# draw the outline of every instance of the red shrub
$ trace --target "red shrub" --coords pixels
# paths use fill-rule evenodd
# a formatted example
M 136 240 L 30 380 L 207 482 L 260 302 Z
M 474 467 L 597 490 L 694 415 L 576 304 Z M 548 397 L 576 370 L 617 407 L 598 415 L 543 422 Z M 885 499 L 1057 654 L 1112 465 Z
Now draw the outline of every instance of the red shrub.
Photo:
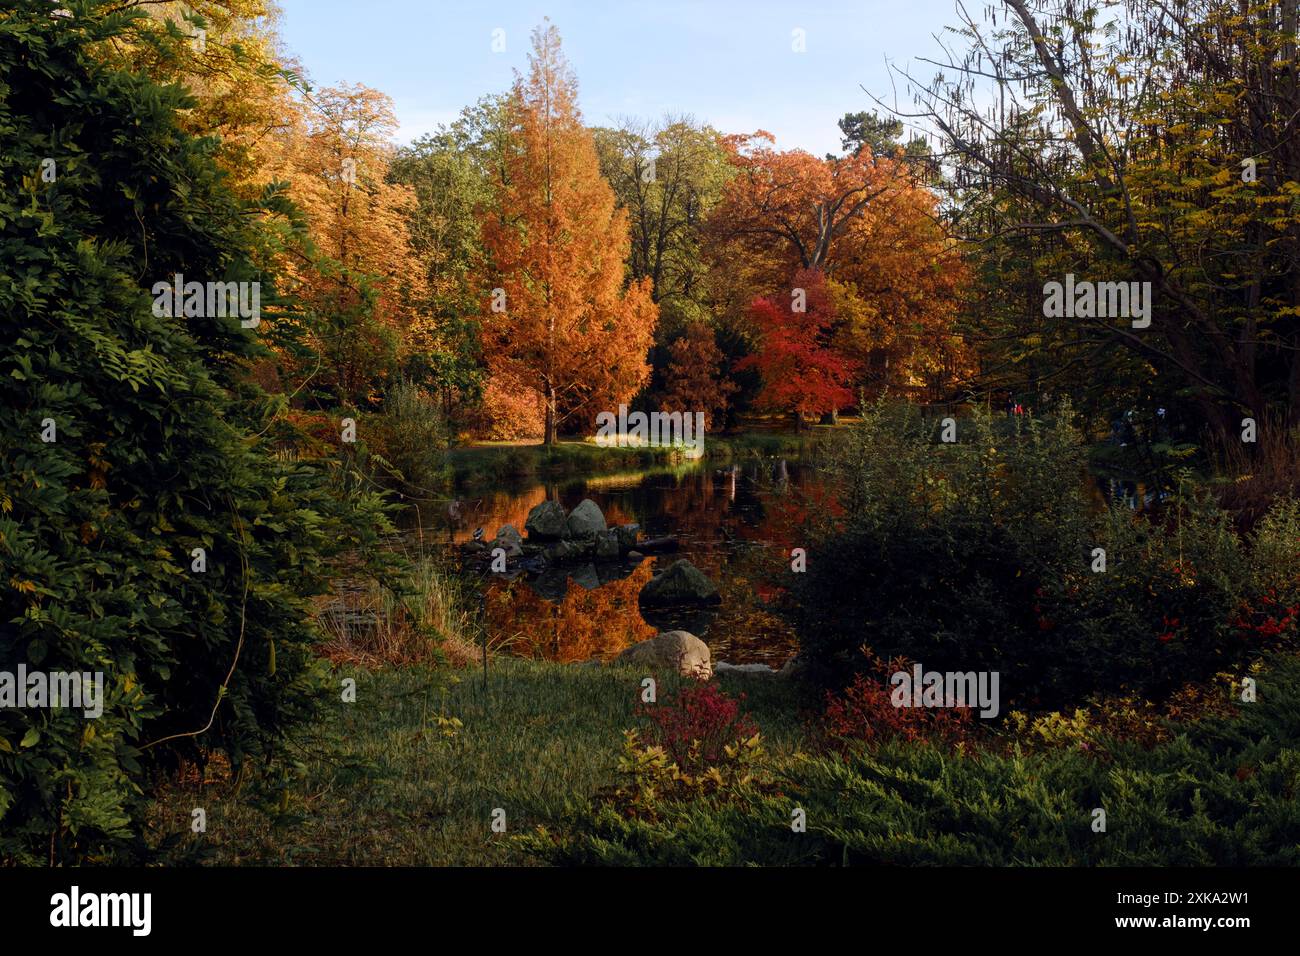
M 1237 616 L 1231 623 L 1240 638 L 1247 639 L 1259 639 L 1268 644 L 1293 636 L 1300 621 L 1300 604 L 1287 605 L 1278 596 L 1275 589 L 1270 589 L 1266 594 L 1260 595 L 1255 604 L 1244 601 L 1239 605 Z
M 872 658 L 872 674 L 857 674 L 852 683 L 838 696 L 828 691 L 823 727 L 826 734 L 839 741 L 858 740 L 873 745 L 896 739 L 907 741 L 930 739 L 954 744 L 968 740 L 971 727 L 971 709 L 965 708 L 894 707 L 888 677 L 897 672 L 910 670 L 912 663 L 900 657 L 887 663 Z
M 694 763 L 714 763 L 722 757 L 725 747 L 750 738 L 757 732 L 757 727 L 748 716 L 739 711 L 744 695 L 737 699 L 730 698 L 715 683 L 682 689 L 677 697 L 654 706 L 640 708 L 640 714 L 649 718 L 653 727 L 654 742 L 661 745 L 682 770 L 698 770 Z M 692 754 L 692 745 L 698 741 L 699 747 L 694 760 Z

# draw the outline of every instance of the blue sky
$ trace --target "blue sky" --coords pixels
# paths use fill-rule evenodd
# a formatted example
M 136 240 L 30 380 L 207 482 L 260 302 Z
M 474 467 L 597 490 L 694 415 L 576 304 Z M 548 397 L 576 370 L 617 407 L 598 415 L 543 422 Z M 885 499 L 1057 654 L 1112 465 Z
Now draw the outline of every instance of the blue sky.
M 547 15 L 558 28 L 580 86 L 580 104 L 588 124 L 610 125 L 620 115 L 655 119 L 666 112 L 687 113 L 726 132 L 772 131 L 780 148 L 802 147 L 818 155 L 840 148 L 836 120 L 847 111 L 872 108 L 863 86 L 889 103 L 894 99 L 885 58 L 927 80 L 936 70 L 917 57 L 943 58 L 934 36 L 956 21 L 953 0 L 858 0 L 854 2 L 749 2 L 575 0 L 467 2 L 440 0 L 281 0 L 283 41 L 317 86 L 348 82 L 374 87 L 393 97 L 405 140 L 431 130 L 485 94 L 508 89 L 515 69 L 526 70 L 530 30 Z M 806 53 L 792 52 L 792 30 L 805 30 Z M 505 30 L 505 53 L 492 52 L 492 30 Z M 901 84 L 897 95 L 902 108 L 912 105 Z

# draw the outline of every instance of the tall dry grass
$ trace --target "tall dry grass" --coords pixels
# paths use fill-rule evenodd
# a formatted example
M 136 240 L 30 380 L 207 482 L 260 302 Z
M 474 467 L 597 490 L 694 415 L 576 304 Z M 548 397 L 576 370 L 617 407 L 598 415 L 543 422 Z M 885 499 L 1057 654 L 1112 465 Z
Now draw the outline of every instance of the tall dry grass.
M 350 661 L 375 665 L 399 665 L 419 663 L 446 663 L 460 665 L 479 658 L 480 631 L 477 598 L 444 561 L 424 553 L 408 560 L 406 573 L 392 585 L 372 578 L 346 583 L 317 608 L 317 618 L 326 636 L 321 650 L 332 662 Z
M 1289 428 L 1279 415 L 1259 421 L 1255 443 L 1228 440 L 1215 442 L 1209 450 L 1214 473 L 1222 477 L 1215 490 L 1220 503 L 1233 516 L 1239 531 L 1251 531 L 1280 497 L 1295 497 L 1300 494 L 1300 428 Z

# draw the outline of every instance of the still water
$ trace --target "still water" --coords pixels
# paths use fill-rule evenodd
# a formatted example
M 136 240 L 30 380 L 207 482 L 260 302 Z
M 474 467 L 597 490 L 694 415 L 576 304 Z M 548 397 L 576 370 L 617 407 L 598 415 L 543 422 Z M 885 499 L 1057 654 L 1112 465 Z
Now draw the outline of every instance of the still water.
M 522 532 L 529 510 L 546 499 L 557 500 L 569 511 L 587 497 L 601 507 L 608 525 L 639 523 L 642 539 L 675 537 L 677 550 L 647 555 L 643 561 L 624 560 L 571 565 L 487 583 L 483 611 L 491 645 L 510 653 L 567 661 L 613 657 L 631 643 L 670 629 L 686 629 L 709 644 L 714 662 L 783 664 L 795 653 L 795 635 L 770 607 L 791 572 L 791 548 L 808 545 L 804 530 L 809 518 L 834 507 L 813 470 L 792 462 L 755 462 L 722 468 L 702 461 L 673 470 L 586 478 L 552 484 L 540 483 L 482 493 L 462 502 L 462 521 L 439 531 L 444 547 L 464 544 L 479 527 L 487 541 L 507 522 Z M 664 567 L 684 557 L 707 575 L 720 591 L 721 604 L 707 609 L 640 610 L 636 596 L 655 569 Z
M 530 509 L 549 498 L 571 510 L 587 497 L 600 506 L 608 525 L 640 524 L 642 540 L 672 537 L 677 550 L 646 555 L 645 559 L 571 564 L 492 578 L 485 584 L 481 614 L 495 651 L 560 661 L 609 660 L 631 644 L 665 630 L 685 629 L 707 642 L 715 662 L 785 664 L 797 649 L 796 635 L 772 607 L 791 577 L 791 549 L 809 546 L 810 520 L 839 514 L 838 505 L 815 469 L 789 461 L 755 461 L 720 468 L 703 461 L 673 469 L 522 485 L 488 491 L 462 501 L 459 522 L 421 516 L 426 546 L 435 534 L 439 546 L 455 552 L 481 528 L 483 540 L 490 540 L 503 524 L 512 524 L 522 533 Z M 680 558 L 688 559 L 714 582 L 722 598 L 717 608 L 640 609 L 637 595 L 655 571 Z M 1156 497 L 1141 482 L 1089 477 L 1086 489 L 1097 507 L 1120 506 L 1143 511 Z

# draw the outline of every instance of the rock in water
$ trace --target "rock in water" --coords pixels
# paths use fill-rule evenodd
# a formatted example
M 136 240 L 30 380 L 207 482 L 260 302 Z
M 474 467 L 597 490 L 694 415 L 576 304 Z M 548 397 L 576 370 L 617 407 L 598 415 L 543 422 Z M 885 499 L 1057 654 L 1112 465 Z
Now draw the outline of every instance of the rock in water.
M 613 529 L 618 541 L 621 552 L 636 549 L 640 528 L 639 524 L 626 524 Z
M 615 530 L 606 530 L 598 534 L 595 539 L 595 557 L 599 560 L 609 560 L 618 559 L 620 552 L 619 538 Z
M 512 558 L 523 556 L 523 540 L 518 530 L 512 524 L 505 524 L 499 529 L 495 538 L 490 544 L 490 548 L 494 549 L 499 547 L 503 549 L 508 557 Z
M 599 506 L 589 499 L 585 499 L 569 514 L 564 531 L 565 537 L 578 539 L 593 537 L 606 530 L 606 522 Z
M 674 670 L 680 675 L 705 680 L 712 675 L 709 647 L 702 641 L 687 631 L 676 630 L 662 633 L 653 638 L 633 645 L 622 652 L 616 660 L 616 664 L 643 667 L 652 670 Z
M 581 541 L 565 540 L 551 546 L 548 552 L 550 559 L 556 563 L 572 562 L 590 559 L 595 552 L 593 541 Z
M 530 540 L 557 540 L 564 536 L 566 521 L 565 509 L 557 502 L 547 500 L 531 508 L 525 524 L 525 529 Z
M 698 604 L 718 604 L 721 599 L 716 587 L 704 574 L 686 559 L 678 559 L 665 572 L 648 581 L 639 594 L 639 601 L 643 606 L 652 607 Z

